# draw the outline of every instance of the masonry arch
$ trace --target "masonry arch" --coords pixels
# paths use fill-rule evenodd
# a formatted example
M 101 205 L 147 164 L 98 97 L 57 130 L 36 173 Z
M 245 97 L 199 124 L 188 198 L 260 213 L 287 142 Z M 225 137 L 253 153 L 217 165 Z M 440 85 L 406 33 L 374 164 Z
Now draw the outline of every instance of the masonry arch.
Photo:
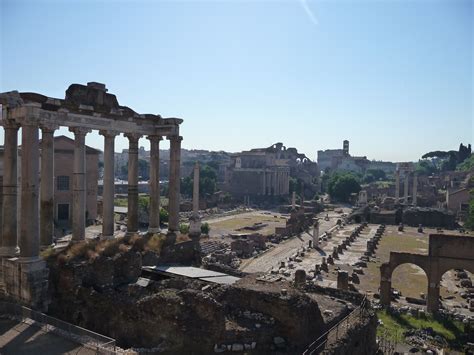
M 399 291 L 402 297 L 419 298 L 417 299 L 424 298 L 420 295 L 422 294 L 426 297 L 428 290 L 428 274 L 424 269 L 415 263 L 406 262 L 398 264 L 392 271 L 391 282 L 391 288 Z
M 411 264 L 416 266 L 423 270 L 427 285 L 424 289 L 427 295 L 429 293 L 430 271 L 430 265 L 428 256 L 419 254 L 415 254 L 395 252 L 391 252 L 389 262 L 383 263 L 380 267 L 381 276 L 380 291 L 380 300 L 383 305 L 388 305 L 391 303 L 392 293 L 392 278 L 394 270 L 405 264 Z

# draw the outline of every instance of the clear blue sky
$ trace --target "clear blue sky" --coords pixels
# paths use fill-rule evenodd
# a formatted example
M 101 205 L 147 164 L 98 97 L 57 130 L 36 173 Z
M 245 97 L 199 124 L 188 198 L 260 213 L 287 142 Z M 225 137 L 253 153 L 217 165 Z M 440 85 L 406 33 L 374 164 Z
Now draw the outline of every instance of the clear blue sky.
M 62 98 L 69 83 L 105 82 L 110 92 L 116 94 L 120 104 L 128 106 L 141 113 L 156 113 L 183 118 L 182 132 L 184 148 L 236 151 L 265 146 L 281 141 L 287 146 L 294 146 L 314 160 L 317 149 L 340 148 L 344 139 L 350 139 L 352 154 L 385 160 L 416 160 L 426 151 L 457 149 L 460 142 L 473 143 L 473 1 L 450 0 L 442 1 L 319 1 L 315 0 L 247 1 L 99 1 L 25 1 L 1 0 L 1 54 L 0 91 L 31 91 Z M 87 143 L 102 149 L 102 138 L 95 133 L 87 136 Z M 127 147 L 126 138 L 119 137 L 116 144 L 116 151 Z M 144 138 L 140 144 L 149 147 Z

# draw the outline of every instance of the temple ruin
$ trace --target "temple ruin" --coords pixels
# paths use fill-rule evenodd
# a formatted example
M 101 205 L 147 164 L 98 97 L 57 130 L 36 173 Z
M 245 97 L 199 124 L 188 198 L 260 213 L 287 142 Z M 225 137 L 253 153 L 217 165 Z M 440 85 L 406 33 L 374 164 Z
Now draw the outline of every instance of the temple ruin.
M 123 133 L 129 142 L 128 179 L 128 215 L 127 234 L 138 233 L 138 140 L 145 135 L 151 144 L 149 233 L 157 233 L 160 229 L 159 213 L 160 205 L 159 172 L 159 143 L 165 136 L 170 142 L 169 217 L 168 235 L 173 236 L 179 228 L 178 222 L 180 187 L 180 151 L 182 138 L 179 134 L 179 127 L 183 120 L 178 118 L 164 118 L 156 114 L 139 114 L 128 107 L 119 105 L 115 95 L 108 93 L 105 84 L 90 82 L 85 85 L 73 84 L 67 89 L 64 99 L 51 98 L 37 93 L 21 93 L 14 91 L 0 94 L 1 114 L 0 125 L 4 127 L 5 135 L 2 220 L 0 240 L 0 255 L 2 259 L 0 278 L 0 285 L 7 295 L 22 303 L 42 309 L 46 307 L 48 270 L 45 263 L 39 256 L 40 248 L 51 245 L 53 236 L 54 194 L 53 170 L 54 166 L 54 132 L 61 126 L 68 127 L 75 137 L 74 144 L 72 223 L 72 242 L 79 242 L 85 239 L 85 153 L 85 136 L 93 130 L 98 130 L 104 139 L 103 233 L 103 239 L 112 238 L 114 234 L 114 144 L 116 136 Z M 21 185 L 17 183 L 18 132 L 21 127 Z M 41 145 L 39 138 L 39 129 L 42 133 Z

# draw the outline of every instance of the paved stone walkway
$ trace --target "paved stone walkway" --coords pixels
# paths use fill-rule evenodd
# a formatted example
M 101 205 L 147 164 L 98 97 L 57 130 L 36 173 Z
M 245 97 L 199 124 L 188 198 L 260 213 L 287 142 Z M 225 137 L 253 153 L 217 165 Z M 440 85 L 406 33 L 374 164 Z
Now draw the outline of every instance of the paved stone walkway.
M 35 355 L 46 354 L 50 355 L 61 354 L 93 355 L 96 352 L 79 344 L 52 333 L 42 331 L 38 326 L 26 324 L 15 320 L 4 319 L 0 319 L 0 355 Z

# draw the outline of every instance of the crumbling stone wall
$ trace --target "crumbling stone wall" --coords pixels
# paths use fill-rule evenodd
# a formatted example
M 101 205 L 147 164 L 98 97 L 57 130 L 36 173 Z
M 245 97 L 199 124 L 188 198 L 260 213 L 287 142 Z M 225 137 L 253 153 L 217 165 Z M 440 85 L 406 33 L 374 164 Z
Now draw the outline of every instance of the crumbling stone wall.
M 360 318 L 358 322 L 352 323 L 351 327 L 345 335 L 332 344 L 327 344 L 327 347 L 320 353 L 326 355 L 345 355 L 349 354 L 354 355 L 369 355 L 376 354 L 378 349 L 376 339 L 376 333 L 378 320 L 375 314 Z

